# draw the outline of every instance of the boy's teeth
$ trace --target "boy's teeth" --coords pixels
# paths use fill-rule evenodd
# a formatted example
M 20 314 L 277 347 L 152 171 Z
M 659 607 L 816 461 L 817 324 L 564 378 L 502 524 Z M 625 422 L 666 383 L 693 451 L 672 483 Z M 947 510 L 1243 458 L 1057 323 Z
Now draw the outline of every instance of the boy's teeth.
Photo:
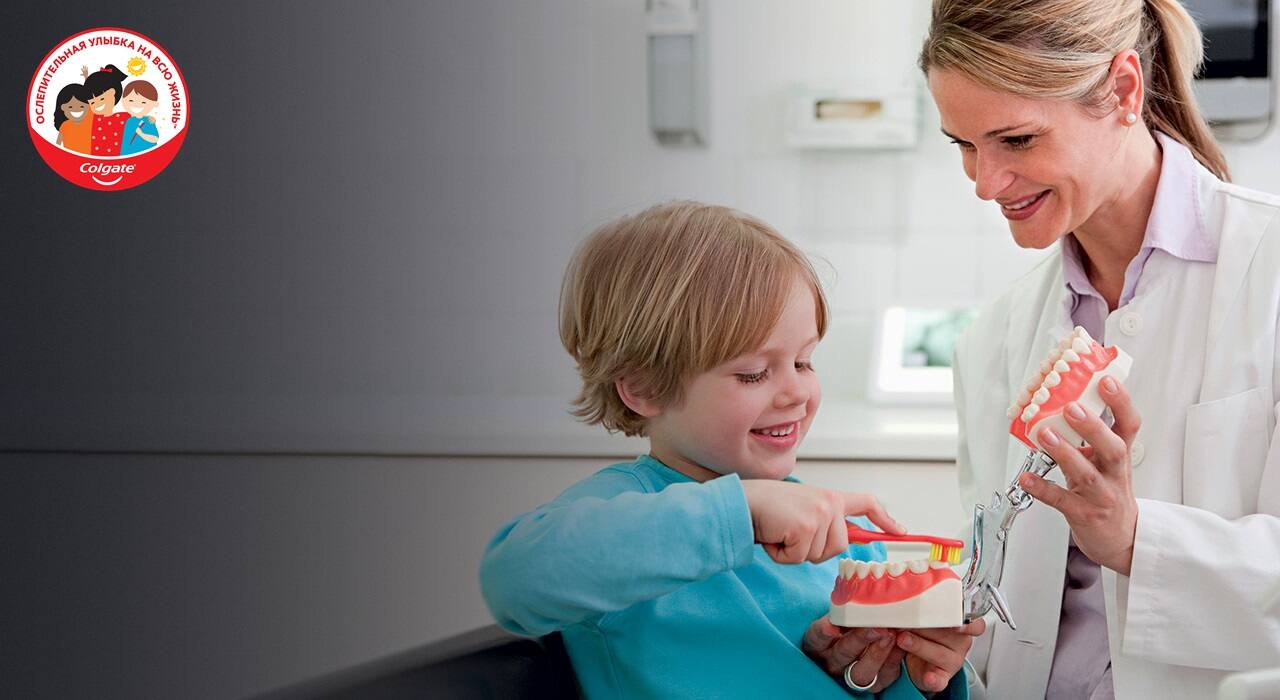
M 768 435 L 775 437 L 783 437 L 789 435 L 794 431 L 796 424 L 792 423 L 783 428 L 758 429 L 751 432 Z

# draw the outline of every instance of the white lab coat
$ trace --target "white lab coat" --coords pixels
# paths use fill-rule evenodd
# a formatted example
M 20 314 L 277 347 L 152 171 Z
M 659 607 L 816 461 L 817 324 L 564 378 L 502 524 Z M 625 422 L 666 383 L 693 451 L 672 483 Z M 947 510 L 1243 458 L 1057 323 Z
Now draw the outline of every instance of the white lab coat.
M 1109 314 L 1105 342 L 1124 348 L 1135 360 L 1127 386 L 1144 420 L 1132 450 L 1134 486 L 1139 508 L 1133 564 L 1129 577 L 1102 569 L 1114 685 L 1117 698 L 1212 698 L 1225 672 L 1280 665 L 1280 620 L 1260 614 L 1259 601 L 1280 577 L 1280 440 L 1276 439 L 1280 357 L 1277 335 L 1280 308 L 1280 199 L 1221 182 L 1204 168 L 1197 168 L 1199 212 L 1208 233 L 1220 243 L 1217 263 L 1192 263 L 1158 252 L 1149 259 L 1133 300 Z M 960 428 L 958 463 L 961 495 L 967 512 L 1010 484 L 1028 449 L 1008 435 L 1007 406 L 1056 341 L 1071 330 L 1069 292 L 1064 284 L 1060 251 L 1056 251 L 980 314 L 956 348 L 955 392 Z M 991 699 L 1044 698 L 1056 641 L 1069 532 L 1064 516 L 1042 503 L 1019 516 L 1010 539 L 1002 587 L 1019 629 L 1012 631 L 990 615 L 988 632 L 974 644 L 970 657 Z

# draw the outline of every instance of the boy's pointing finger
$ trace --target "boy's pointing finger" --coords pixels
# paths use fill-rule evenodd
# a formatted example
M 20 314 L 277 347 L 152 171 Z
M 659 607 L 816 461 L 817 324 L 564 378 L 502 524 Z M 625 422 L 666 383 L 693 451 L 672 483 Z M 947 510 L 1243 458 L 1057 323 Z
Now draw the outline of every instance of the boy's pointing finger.
M 891 517 L 875 497 L 864 493 L 843 492 L 845 500 L 845 515 L 864 515 L 885 532 L 892 534 L 905 534 L 907 530 Z

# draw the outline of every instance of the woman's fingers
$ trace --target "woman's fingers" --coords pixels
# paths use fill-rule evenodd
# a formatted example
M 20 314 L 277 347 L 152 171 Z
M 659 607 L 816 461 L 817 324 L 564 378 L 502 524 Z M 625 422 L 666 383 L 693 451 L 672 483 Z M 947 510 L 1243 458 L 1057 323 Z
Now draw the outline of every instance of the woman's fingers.
M 856 684 L 863 686 L 869 685 L 877 676 L 883 663 L 894 645 L 894 636 L 886 630 L 870 628 L 852 631 L 834 645 L 832 659 L 834 668 L 830 669 L 831 673 L 841 672 L 851 663 L 855 663 L 850 674 Z
M 902 631 L 897 634 L 897 645 L 901 647 L 908 653 L 918 658 L 934 668 L 929 674 L 940 676 L 933 683 L 926 683 L 928 690 L 938 691 L 943 689 L 951 676 L 963 666 L 965 652 L 951 646 L 924 637 L 913 632 Z M 958 639 L 956 632 L 946 632 L 951 643 L 961 646 L 967 651 L 968 644 Z
M 845 631 L 831 623 L 828 616 L 824 616 L 816 620 L 810 625 L 802 639 L 802 648 L 807 654 L 817 655 L 828 650 L 835 642 L 841 638 Z
M 1141 416 L 1133 404 L 1130 396 L 1125 387 L 1110 377 L 1102 379 L 1099 385 L 1100 396 L 1110 409 L 1114 418 L 1113 430 L 1123 441 L 1127 446 L 1131 446 L 1141 426 Z
M 1104 423 L 1099 416 L 1091 412 L 1081 404 L 1074 402 L 1065 407 L 1064 414 L 1069 424 L 1093 449 L 1093 461 L 1100 469 L 1114 473 L 1122 471 L 1127 467 L 1129 443 Z
M 1071 521 L 1081 516 L 1083 507 L 1081 497 L 1061 487 L 1042 478 L 1028 473 L 1019 477 L 1018 485 L 1034 498 L 1059 511 Z
M 978 618 L 964 625 L 956 627 L 934 628 L 919 628 L 911 630 L 914 634 L 936 642 L 945 644 L 962 643 L 961 637 L 976 637 L 982 635 L 986 628 L 985 620 Z
M 1095 464 L 1085 457 L 1077 447 L 1067 443 L 1053 428 L 1045 427 L 1039 433 L 1041 443 L 1063 472 L 1069 486 L 1080 491 L 1089 492 L 1098 488 L 1102 476 Z

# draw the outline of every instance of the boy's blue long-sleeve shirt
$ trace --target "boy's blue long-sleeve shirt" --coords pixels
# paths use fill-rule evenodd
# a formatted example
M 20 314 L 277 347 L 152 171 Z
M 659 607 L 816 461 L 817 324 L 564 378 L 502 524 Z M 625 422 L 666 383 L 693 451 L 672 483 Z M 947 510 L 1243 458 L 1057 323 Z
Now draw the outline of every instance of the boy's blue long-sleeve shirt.
M 846 698 L 852 694 L 801 651 L 801 641 L 809 625 L 827 612 L 838 565 L 835 559 L 819 564 L 776 564 L 755 541 L 742 482 L 733 474 L 700 484 L 646 455 L 632 462 L 610 466 L 569 488 L 555 500 L 504 525 L 487 548 L 480 570 L 482 594 L 500 625 L 518 635 L 541 636 L 560 630 L 584 693 L 589 697 L 751 697 Z M 879 698 L 920 698 L 905 672 Z M 850 555 L 861 560 L 884 560 L 883 544 L 850 546 Z M 963 672 L 957 673 L 943 697 L 968 698 Z

